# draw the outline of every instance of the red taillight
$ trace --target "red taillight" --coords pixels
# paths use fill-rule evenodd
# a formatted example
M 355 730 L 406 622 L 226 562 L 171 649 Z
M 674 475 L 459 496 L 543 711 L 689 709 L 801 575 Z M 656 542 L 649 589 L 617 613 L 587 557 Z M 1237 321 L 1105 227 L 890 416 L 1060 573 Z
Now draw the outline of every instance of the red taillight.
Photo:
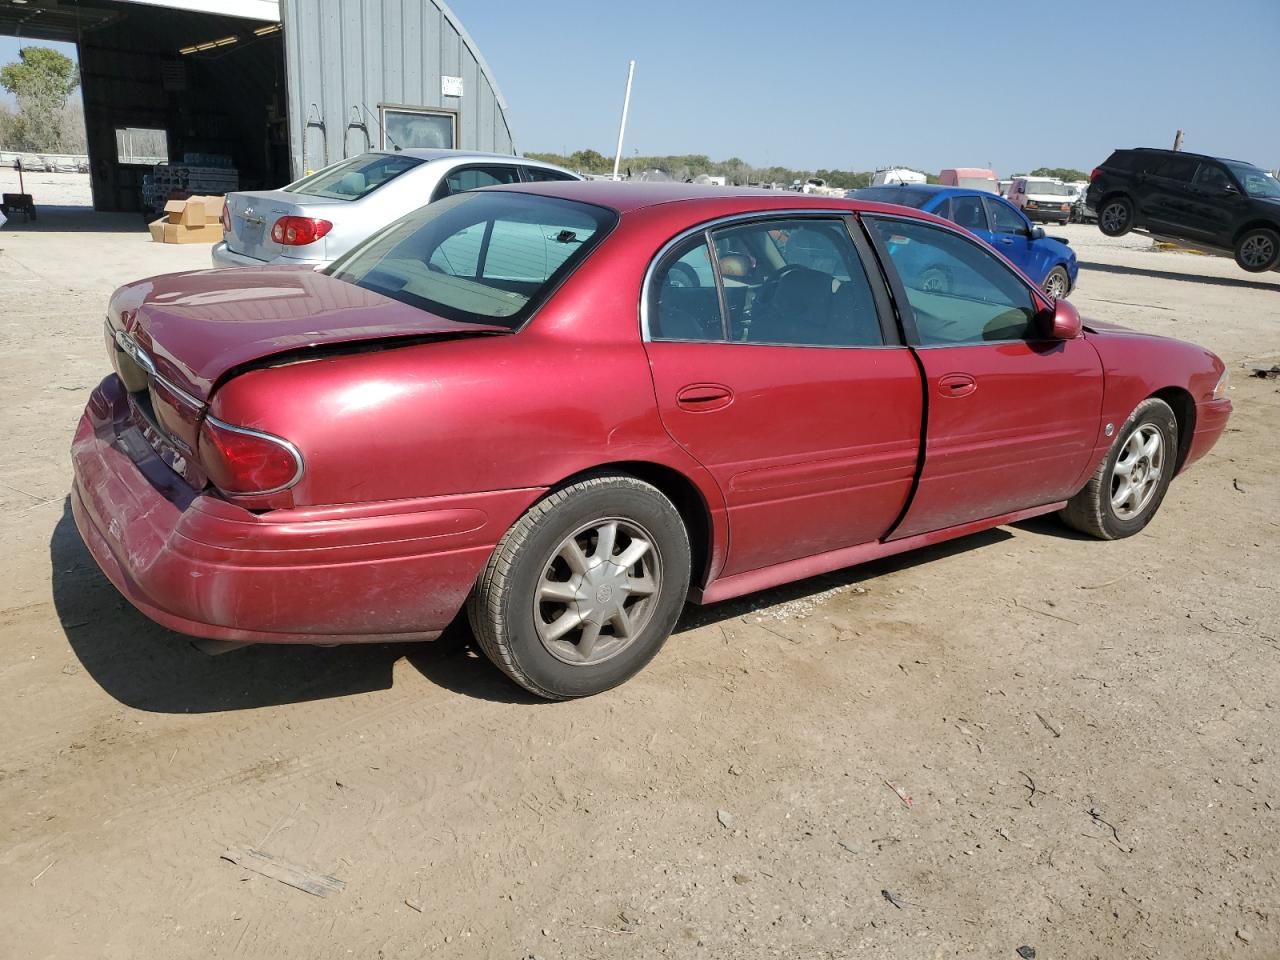
M 1090 183 L 1099 176 L 1103 172 L 1101 168 L 1094 168 L 1091 172 L 1089 178 Z
M 224 202 L 220 216 L 221 225 L 224 233 L 229 233 L 232 229 L 229 206 Z
M 302 457 L 293 445 L 284 439 L 265 433 L 231 425 L 206 415 L 200 428 L 198 448 L 201 463 L 213 484 L 226 494 L 255 496 L 280 491 L 292 486 L 302 476 Z
M 332 228 L 332 223 L 326 220 L 292 216 L 286 216 L 279 219 L 272 228 L 271 235 L 274 241 L 281 244 L 293 246 L 307 245 L 324 237 Z

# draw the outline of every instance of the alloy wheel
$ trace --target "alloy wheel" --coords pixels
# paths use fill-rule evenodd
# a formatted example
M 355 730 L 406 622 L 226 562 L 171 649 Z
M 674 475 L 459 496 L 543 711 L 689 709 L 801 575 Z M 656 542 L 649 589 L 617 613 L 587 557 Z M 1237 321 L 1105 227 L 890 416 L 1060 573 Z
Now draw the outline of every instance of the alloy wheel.
M 559 660 L 570 665 L 598 664 L 615 656 L 631 645 L 653 616 L 661 587 L 662 561 L 654 539 L 639 523 L 619 518 L 606 518 L 585 524 L 559 544 L 545 568 L 535 592 L 533 613 L 536 632 L 546 650 Z
M 1103 210 L 1100 217 L 1101 225 L 1105 231 L 1117 231 L 1123 228 L 1127 220 L 1127 209 L 1125 205 L 1117 202 L 1107 205 Z
M 1066 295 L 1066 284 L 1062 274 L 1055 270 L 1050 273 L 1045 282 L 1044 292 L 1049 296 L 1055 299 L 1059 299 Z
M 1131 520 L 1145 509 L 1158 489 L 1165 465 L 1165 447 L 1162 433 L 1156 425 L 1147 422 L 1133 432 L 1123 447 L 1112 471 L 1111 486 L 1111 504 L 1116 517 L 1122 520 Z
M 1240 259 L 1243 265 L 1249 268 L 1262 268 L 1274 258 L 1276 250 L 1273 240 L 1263 232 L 1245 239 L 1240 248 Z

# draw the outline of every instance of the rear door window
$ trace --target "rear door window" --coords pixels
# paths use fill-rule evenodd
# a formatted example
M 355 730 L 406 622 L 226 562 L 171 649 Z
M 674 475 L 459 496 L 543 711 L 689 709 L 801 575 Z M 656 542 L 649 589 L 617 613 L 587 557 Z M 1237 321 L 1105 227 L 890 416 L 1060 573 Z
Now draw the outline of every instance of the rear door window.
M 561 171 L 535 167 L 524 167 L 526 181 L 535 182 L 570 181 L 578 179 L 574 175 Z
M 1189 184 L 1195 174 L 1199 164 L 1197 160 L 1189 157 L 1171 156 L 1166 159 L 1155 168 L 1154 174 L 1165 179 Z
M 800 346 L 880 346 L 884 342 L 871 285 L 843 219 L 778 219 L 720 228 L 711 234 L 720 270 L 730 340 L 742 342 Z
M 433 199 L 439 199 L 443 197 L 487 186 L 516 183 L 520 181 L 519 168 L 513 165 L 496 165 L 470 166 L 456 169 L 447 174 L 437 189 Z
M 650 336 L 655 340 L 722 341 L 724 337 L 720 300 L 705 234 L 699 233 L 684 241 L 667 254 L 655 273 L 650 287 L 651 307 L 648 320 Z
M 958 196 L 952 198 L 952 215 L 949 219 L 968 230 L 974 230 L 989 231 L 989 227 L 983 204 L 982 198 L 974 196 Z

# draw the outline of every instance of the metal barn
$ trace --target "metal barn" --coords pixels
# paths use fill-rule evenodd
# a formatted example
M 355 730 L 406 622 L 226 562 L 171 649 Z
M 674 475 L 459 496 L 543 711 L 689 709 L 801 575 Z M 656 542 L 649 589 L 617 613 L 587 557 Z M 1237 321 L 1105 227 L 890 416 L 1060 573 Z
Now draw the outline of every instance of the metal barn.
M 25 39 L 75 42 L 79 51 L 94 207 L 106 211 L 139 210 L 143 178 L 158 160 L 229 163 L 239 188 L 276 187 L 318 167 L 367 150 L 429 146 L 511 153 L 514 143 L 501 93 L 479 50 L 444 0 L 27 0 L 0 5 L 0 33 Z

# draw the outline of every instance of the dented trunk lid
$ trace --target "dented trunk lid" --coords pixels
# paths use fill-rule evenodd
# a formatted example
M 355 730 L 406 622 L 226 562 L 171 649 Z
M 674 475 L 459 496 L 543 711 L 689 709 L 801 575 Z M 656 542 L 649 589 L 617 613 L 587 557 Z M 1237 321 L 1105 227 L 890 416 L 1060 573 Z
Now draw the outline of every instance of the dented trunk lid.
M 206 480 L 196 454 L 199 430 L 210 396 L 220 382 L 236 372 L 284 355 L 304 357 L 354 344 L 415 342 L 481 334 L 510 334 L 507 327 L 451 321 L 307 268 L 273 267 L 206 270 L 155 277 L 121 287 L 112 297 L 105 336 L 115 369 L 129 393 L 134 422 L 146 443 L 194 488 L 204 487 Z
M 506 327 L 452 321 L 304 267 L 274 266 L 209 270 L 159 276 L 118 289 L 111 302 L 109 322 L 146 352 L 159 376 L 197 400 L 206 401 L 219 380 L 237 368 L 280 354 L 350 343 L 418 337 L 426 338 L 511 333 Z

